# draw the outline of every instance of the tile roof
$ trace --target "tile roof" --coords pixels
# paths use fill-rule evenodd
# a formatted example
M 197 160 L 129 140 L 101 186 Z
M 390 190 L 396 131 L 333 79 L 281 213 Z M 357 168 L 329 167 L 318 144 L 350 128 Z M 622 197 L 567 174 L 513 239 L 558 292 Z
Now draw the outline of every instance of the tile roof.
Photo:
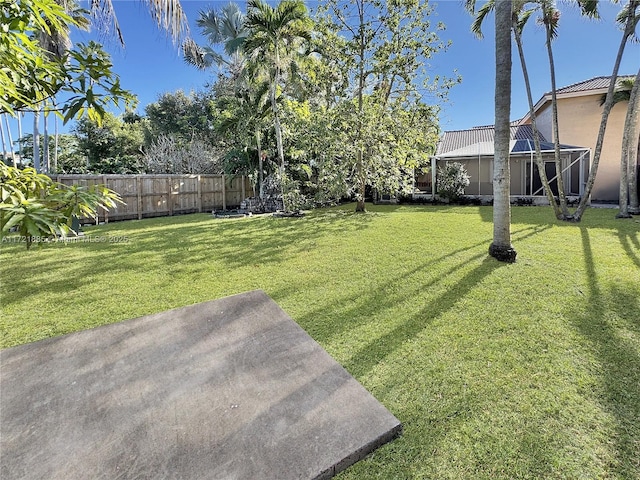
M 488 142 L 493 143 L 495 130 L 493 125 L 489 126 L 477 127 L 467 130 L 445 131 L 437 147 L 436 155 L 440 155 L 445 153 L 464 149 L 480 143 Z M 510 136 L 510 140 L 533 139 L 533 133 L 530 125 L 517 125 L 516 122 L 512 122 Z M 541 136 L 541 141 L 547 141 L 545 139 Z
M 584 92 L 592 90 L 608 89 L 610 82 L 610 76 L 598 76 L 590 79 L 575 83 L 557 90 L 557 94 Z M 618 80 L 631 76 L 625 75 L 619 75 Z M 550 95 L 549 91 L 544 95 Z

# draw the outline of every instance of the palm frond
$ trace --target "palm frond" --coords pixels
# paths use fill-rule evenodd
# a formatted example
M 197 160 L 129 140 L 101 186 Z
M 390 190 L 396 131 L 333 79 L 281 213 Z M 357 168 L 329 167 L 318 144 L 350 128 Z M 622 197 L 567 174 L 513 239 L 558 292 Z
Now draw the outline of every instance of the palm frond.
M 482 6 L 475 15 L 474 20 L 471 26 L 471 31 L 479 38 L 483 38 L 482 25 L 486 17 L 494 10 L 495 6 L 495 0 L 490 0 Z

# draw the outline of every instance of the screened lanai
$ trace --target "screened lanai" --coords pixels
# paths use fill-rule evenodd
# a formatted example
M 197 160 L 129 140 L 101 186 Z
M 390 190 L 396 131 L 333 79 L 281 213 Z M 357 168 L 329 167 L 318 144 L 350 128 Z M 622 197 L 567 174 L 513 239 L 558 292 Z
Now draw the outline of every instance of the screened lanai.
M 446 162 L 458 162 L 463 164 L 470 177 L 470 184 L 465 190 L 465 195 L 480 196 L 491 196 L 493 192 L 492 184 L 494 147 L 493 138 L 466 144 L 458 138 L 453 140 L 444 136 L 437 153 L 432 159 L 430 173 L 416 178 L 417 189 L 435 198 L 438 190 L 431 187 L 437 184 L 437 169 Z M 534 141 L 530 138 L 522 138 L 522 133 L 530 133 L 530 128 L 524 129 L 520 126 L 513 126 L 510 144 L 511 195 L 522 197 L 541 197 L 541 202 L 546 198 L 536 163 Z M 571 196 L 582 196 L 589 172 L 590 158 L 590 148 L 560 144 L 561 171 L 566 193 Z M 553 194 L 557 195 L 557 179 L 554 156 L 554 143 L 541 141 L 541 150 L 546 172 Z M 478 137 L 478 128 L 466 131 L 446 132 L 450 135 L 454 134 Z M 446 146 L 458 146 L 446 152 Z M 482 127 L 489 130 L 493 133 L 493 127 Z

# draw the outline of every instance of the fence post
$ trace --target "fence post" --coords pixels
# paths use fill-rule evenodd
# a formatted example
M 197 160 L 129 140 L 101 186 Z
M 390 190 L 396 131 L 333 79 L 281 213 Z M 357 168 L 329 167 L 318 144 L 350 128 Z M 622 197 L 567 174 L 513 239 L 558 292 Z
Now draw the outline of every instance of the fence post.
M 202 213 L 202 194 L 201 175 L 197 175 L 197 205 L 198 213 Z
M 171 175 L 167 175 L 167 204 L 169 213 L 169 217 L 173 215 L 172 194 L 172 186 Z
M 222 174 L 222 194 L 223 210 L 226 210 L 226 181 L 225 176 L 226 175 Z
M 108 224 L 109 222 L 109 210 L 107 209 L 104 210 L 105 212 L 104 216 L 105 220 L 105 224 Z M 102 178 L 102 183 L 104 186 L 104 187 L 108 188 L 107 182 L 106 175 L 103 175 Z
M 142 179 L 140 175 L 136 175 L 136 181 L 137 203 L 137 215 L 139 221 L 143 218 L 143 214 L 142 191 L 142 183 L 143 185 Z

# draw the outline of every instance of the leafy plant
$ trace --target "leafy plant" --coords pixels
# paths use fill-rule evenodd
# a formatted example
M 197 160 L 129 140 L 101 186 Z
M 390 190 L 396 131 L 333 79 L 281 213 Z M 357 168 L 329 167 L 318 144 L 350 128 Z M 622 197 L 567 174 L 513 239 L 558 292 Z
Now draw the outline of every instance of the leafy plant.
M 33 168 L 21 170 L 0 163 L 0 238 L 13 231 L 24 238 L 28 250 L 34 243 L 40 243 L 49 238 L 57 236 L 65 236 L 71 233 L 77 233 L 72 230 L 73 219 L 83 217 L 95 217 L 99 209 L 107 210 L 123 202 L 118 194 L 102 185 L 82 186 L 68 186 L 54 182 L 46 175 L 37 173 Z
M 439 196 L 450 201 L 457 201 L 464 193 L 465 188 L 470 184 L 470 178 L 463 165 L 458 162 L 447 162 L 444 166 L 438 168 L 437 183 L 437 191 Z

